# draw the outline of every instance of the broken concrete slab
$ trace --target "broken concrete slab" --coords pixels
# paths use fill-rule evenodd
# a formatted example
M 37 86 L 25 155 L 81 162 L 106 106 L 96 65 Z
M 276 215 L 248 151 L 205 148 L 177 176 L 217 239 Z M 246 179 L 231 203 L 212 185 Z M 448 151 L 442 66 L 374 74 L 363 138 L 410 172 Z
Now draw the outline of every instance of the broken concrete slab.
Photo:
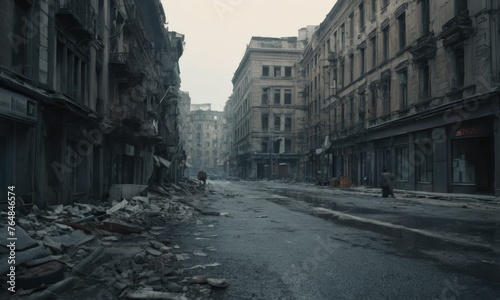
M 55 294 L 56 295 L 60 294 L 64 291 L 70 290 L 72 286 L 73 286 L 77 279 L 76 277 L 69 277 L 65 279 L 54 284 L 50 286 L 46 289 L 40 292 L 33 294 L 26 298 L 28 300 L 36 300 L 53 299 Z
M 54 241 L 61 244 L 66 247 L 77 246 L 81 245 L 85 243 L 94 239 L 96 237 L 93 235 L 86 235 L 83 231 L 77 230 L 66 234 L 52 237 L 53 241 Z
M 62 252 L 62 244 L 53 240 L 50 236 L 46 235 L 43 240 L 43 244 L 48 247 L 52 249 L 60 252 L 61 250 Z
M 124 199 L 122 201 L 114 205 L 114 206 L 107 210 L 106 211 L 107 215 L 112 214 L 117 211 L 125 207 L 128 203 L 128 201 Z
M 97 228 L 108 231 L 113 232 L 115 232 L 123 234 L 127 234 L 138 233 L 144 230 L 144 228 L 139 226 L 132 226 L 111 222 L 106 221 L 96 225 Z
M 226 279 L 225 279 L 207 278 L 207 283 L 211 286 L 219 288 L 226 288 L 228 287 L 228 283 Z
M 177 300 L 189 300 L 183 295 L 167 292 L 161 292 L 144 289 L 140 290 L 132 291 L 128 292 L 126 296 L 130 299 L 156 299 Z

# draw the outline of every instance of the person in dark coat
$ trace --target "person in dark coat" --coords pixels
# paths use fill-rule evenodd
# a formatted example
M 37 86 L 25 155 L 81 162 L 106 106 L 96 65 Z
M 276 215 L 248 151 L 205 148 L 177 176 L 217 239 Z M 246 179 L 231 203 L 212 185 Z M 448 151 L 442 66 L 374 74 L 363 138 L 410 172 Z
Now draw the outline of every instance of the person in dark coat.
M 201 169 L 198 173 L 198 180 L 199 180 L 203 183 L 203 187 L 205 187 L 206 183 L 207 176 L 206 172 L 205 172 L 202 170 Z
M 382 196 L 383 198 L 387 198 L 389 196 L 395 198 L 393 191 L 394 187 L 394 175 L 388 171 L 386 167 L 384 167 L 380 179 L 380 184 L 382 188 Z

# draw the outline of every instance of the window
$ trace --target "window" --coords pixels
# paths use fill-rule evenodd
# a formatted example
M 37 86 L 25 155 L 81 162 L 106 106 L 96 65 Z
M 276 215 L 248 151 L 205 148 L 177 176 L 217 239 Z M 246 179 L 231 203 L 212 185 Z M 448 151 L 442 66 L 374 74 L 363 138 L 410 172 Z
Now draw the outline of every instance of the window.
M 274 117 L 274 131 L 280 131 L 281 129 L 281 117 L 279 115 L 275 114 Z
M 281 89 L 274 89 L 274 104 L 275 104 L 279 105 L 281 102 Z
M 455 83 L 451 86 L 456 88 L 464 86 L 465 68 L 464 53 L 464 49 L 462 48 L 458 48 L 460 49 L 455 50 L 455 77 L 456 75 Z
M 349 26 L 349 35 L 350 39 L 353 39 L 354 35 L 354 13 L 352 13 L 349 17 L 350 21 L 348 22 L 350 23 Z
M 382 52 L 383 57 L 383 61 L 385 61 L 389 59 L 389 26 L 387 26 L 382 30 L 383 46 L 383 54 Z
M 31 39 L 26 39 L 34 34 L 31 32 L 37 29 L 31 28 L 32 24 L 30 16 L 30 6 L 22 1 L 14 1 L 15 3 L 12 32 L 8 34 L 8 38 L 11 42 L 12 66 L 15 72 L 30 77 L 32 75 L 28 67 L 30 65 L 29 61 L 28 50 Z
M 343 102 L 341 105 L 341 121 L 340 128 L 341 130 L 345 129 L 345 105 Z
M 292 143 L 291 139 L 285 139 L 285 153 L 291 153 L 292 151 Z
M 427 62 L 423 62 L 420 68 L 420 101 L 424 101 L 430 98 L 431 94 L 430 75 L 430 70 L 429 66 Z
M 382 86 L 382 92 L 383 110 L 383 115 L 389 115 L 391 112 L 391 108 L 390 89 L 390 75 L 389 77 L 383 80 L 381 84 Z
M 341 36 L 341 47 L 340 45 L 341 49 L 339 50 L 343 50 L 345 47 L 345 23 L 343 23 L 340 28 Z
M 261 119 L 262 129 L 263 131 L 267 131 L 269 128 L 269 115 L 267 114 L 262 114 Z
M 432 182 L 433 178 L 433 148 L 431 143 L 428 142 L 423 144 L 417 144 L 416 155 L 415 159 L 417 180 L 419 182 Z
M 399 46 L 400 50 L 404 48 L 406 45 L 406 24 L 405 13 L 403 13 L 398 17 L 399 35 Z
M 404 181 L 408 181 L 409 175 L 409 151 L 408 146 L 403 146 L 401 147 L 397 147 L 395 148 L 396 156 L 396 175 L 398 180 Z
M 359 22 L 360 32 L 364 30 L 365 22 L 365 16 L 364 3 L 362 2 L 359 6 Z
M 290 89 L 285 89 L 284 92 L 284 103 L 285 105 L 289 105 L 292 104 L 292 90 Z
M 422 22 L 421 20 L 422 27 L 422 31 L 424 35 L 429 33 L 430 31 L 429 22 L 430 24 L 430 13 L 429 0 L 421 0 L 421 10 Z
M 208 141 L 205 142 L 205 147 L 209 147 L 210 146 L 210 142 Z
M 359 95 L 358 100 L 359 98 L 359 105 L 358 110 L 359 120 L 360 122 L 364 122 L 365 118 L 365 112 L 366 100 L 366 96 L 365 91 L 362 91 Z
M 360 73 L 361 75 L 365 73 L 365 48 L 360 48 Z
M 340 76 L 339 85 L 342 89 L 343 86 L 343 82 L 345 78 L 345 64 L 343 61 L 341 64 L 341 72 Z
M 371 18 L 374 20 L 376 18 L 377 8 L 377 0 L 371 0 Z
M 262 66 L 262 76 L 267 77 L 269 76 L 269 66 Z
M 264 105 L 268 105 L 269 103 L 269 88 L 263 88 L 262 91 L 262 104 Z
M 349 74 L 350 72 L 349 76 L 350 80 L 349 83 L 352 83 L 354 80 L 354 55 L 350 55 L 350 69 Z
M 268 152 L 268 148 L 269 140 L 266 138 L 265 137 L 261 143 L 261 148 L 263 153 L 267 153 Z
M 407 73 L 407 69 L 405 69 L 400 72 L 399 71 L 399 76 L 400 96 L 401 101 L 400 105 L 400 108 L 406 108 L 408 105 L 408 92 Z
M 456 9 L 456 13 L 457 15 L 463 12 L 468 10 L 468 0 L 455 0 Z
M 370 39 L 370 45 L 372 52 L 372 58 L 371 56 L 372 62 L 372 68 L 375 68 L 377 65 L 377 42 L 376 37 L 374 37 Z
M 274 77 L 281 77 L 281 66 L 274 66 Z
M 371 90 L 370 94 L 371 96 L 371 100 L 370 115 L 372 118 L 376 118 L 377 116 L 377 90 L 376 86 L 374 86 L 370 88 Z
M 289 78 L 292 77 L 292 67 L 285 67 L 285 77 Z
M 334 32 L 333 36 L 334 48 L 334 52 L 337 52 L 337 41 L 338 43 L 337 38 L 337 32 Z
M 351 96 L 349 99 L 349 118 L 351 126 L 353 124 L 354 124 L 355 119 L 354 112 L 354 96 Z
M 291 132 L 292 130 L 292 117 L 290 116 L 286 116 L 285 119 L 285 127 L 284 131 L 287 132 Z

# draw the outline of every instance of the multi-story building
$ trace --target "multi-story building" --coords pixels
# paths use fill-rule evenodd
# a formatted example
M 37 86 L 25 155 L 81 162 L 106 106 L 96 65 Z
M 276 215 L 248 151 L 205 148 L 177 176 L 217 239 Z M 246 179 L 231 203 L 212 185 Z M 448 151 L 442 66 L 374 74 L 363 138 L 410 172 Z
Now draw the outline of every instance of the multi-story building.
M 189 136 L 186 144 L 187 160 L 193 167 L 188 169 L 186 174 L 195 175 L 199 170 L 203 170 L 209 174 L 224 175 L 223 132 L 225 122 L 223 112 L 211 110 L 211 104 L 191 104 L 191 110 L 189 114 Z
M 232 164 L 236 166 L 235 175 L 245 179 L 253 179 L 274 177 L 285 178 L 295 178 L 298 172 L 300 156 L 298 152 L 297 131 L 300 126 L 304 116 L 304 105 L 298 89 L 298 73 L 297 64 L 301 56 L 303 45 L 296 37 L 275 38 L 269 37 L 252 37 L 243 57 L 232 79 L 233 89 L 230 106 L 233 155 Z
M 178 60 L 183 50 L 183 37 L 166 29 L 163 9 L 159 1 L 116 0 L 112 1 L 47 0 L 33 1 L 1 0 L 0 40 L 5 46 L 0 49 L 0 182 L 2 191 L 9 185 L 15 185 L 25 202 L 32 202 L 41 207 L 52 204 L 105 198 L 111 184 L 147 184 L 152 175 L 160 144 L 166 144 L 166 157 L 178 148 L 175 142 L 176 128 L 171 126 L 173 116 L 168 112 L 175 111 L 178 83 Z
M 483 0 L 473 1 L 464 0 L 442 1 L 363 0 L 353 1 L 339 0 L 318 28 L 311 43 L 307 46 L 302 63 L 307 83 L 304 90 L 308 105 L 308 147 L 312 154 L 306 159 L 311 165 L 310 170 L 326 168 L 329 174 L 348 176 L 357 184 L 377 185 L 379 174 L 385 166 L 397 176 L 397 188 L 441 192 L 490 193 L 500 194 L 500 107 L 499 103 L 500 63 L 499 2 Z

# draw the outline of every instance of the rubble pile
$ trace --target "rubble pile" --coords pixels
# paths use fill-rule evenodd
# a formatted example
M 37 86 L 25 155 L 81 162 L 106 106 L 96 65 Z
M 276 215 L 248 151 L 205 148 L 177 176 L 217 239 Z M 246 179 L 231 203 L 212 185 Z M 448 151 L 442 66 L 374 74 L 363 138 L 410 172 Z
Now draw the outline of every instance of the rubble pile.
M 6 280 L 2 280 L 2 290 L 0 298 L 5 299 L 10 296 L 25 299 L 52 299 L 61 294 L 78 299 L 87 299 L 121 297 L 132 299 L 189 299 L 208 299 L 212 287 L 216 288 L 227 287 L 227 282 L 222 279 L 212 279 L 197 283 L 181 276 L 185 269 L 181 263 L 190 258 L 177 245 L 173 245 L 169 233 L 169 228 L 190 220 L 197 211 L 185 202 L 183 197 L 201 191 L 195 182 L 187 182 L 169 189 L 161 186 L 152 187 L 131 198 L 112 201 L 110 205 L 96 205 L 79 203 L 52 206 L 45 210 L 39 210 L 35 204 L 28 212 L 18 214 L 15 229 L 17 239 L 15 264 L 16 268 L 16 294 L 7 296 Z M 10 266 L 8 262 L 9 249 L 4 244 L 0 248 L 0 274 L 7 274 Z M 0 238 L 6 241 L 8 232 L 6 227 L 0 227 Z M 214 267 L 221 264 L 213 263 L 201 268 Z

